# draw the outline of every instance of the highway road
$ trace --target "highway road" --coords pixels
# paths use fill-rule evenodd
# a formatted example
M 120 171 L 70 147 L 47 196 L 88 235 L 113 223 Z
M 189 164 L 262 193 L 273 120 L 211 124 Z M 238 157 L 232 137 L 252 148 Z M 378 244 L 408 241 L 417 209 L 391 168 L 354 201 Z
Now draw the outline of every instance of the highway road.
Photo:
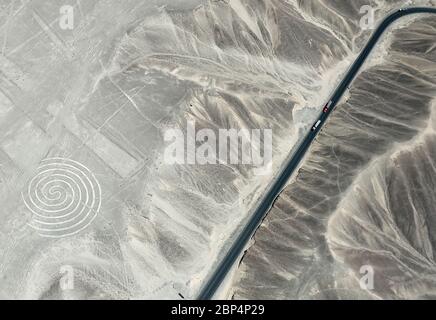
M 215 270 L 198 295 L 198 299 L 203 300 L 212 299 L 215 293 L 225 278 L 229 271 L 237 261 L 248 242 L 272 206 L 275 200 L 283 189 L 287 182 L 298 166 L 319 131 L 334 108 L 348 88 L 382 35 L 391 24 L 402 17 L 414 14 L 425 13 L 436 14 L 436 8 L 416 7 L 411 7 L 398 10 L 388 15 L 375 30 L 367 43 L 359 55 L 349 69 L 340 83 L 336 88 L 329 101 L 326 105 L 330 104 L 329 108 L 325 108 L 310 131 L 300 144 L 293 155 L 284 166 L 282 170 L 263 197 L 260 203 L 247 223 Z

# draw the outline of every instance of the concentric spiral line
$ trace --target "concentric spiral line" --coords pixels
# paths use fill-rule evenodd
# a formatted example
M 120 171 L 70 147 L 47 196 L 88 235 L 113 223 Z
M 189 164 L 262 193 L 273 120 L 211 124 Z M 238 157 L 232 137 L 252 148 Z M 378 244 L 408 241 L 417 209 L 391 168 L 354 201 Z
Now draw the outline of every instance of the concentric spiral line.
M 101 188 L 99 182 L 91 171 L 85 166 L 77 161 L 65 158 L 48 158 L 41 161 L 36 174 L 28 184 L 26 193 L 22 193 L 22 197 L 25 205 L 32 214 L 32 220 L 28 225 L 37 231 L 41 236 L 56 238 L 70 236 L 78 233 L 90 225 L 97 215 L 101 207 Z

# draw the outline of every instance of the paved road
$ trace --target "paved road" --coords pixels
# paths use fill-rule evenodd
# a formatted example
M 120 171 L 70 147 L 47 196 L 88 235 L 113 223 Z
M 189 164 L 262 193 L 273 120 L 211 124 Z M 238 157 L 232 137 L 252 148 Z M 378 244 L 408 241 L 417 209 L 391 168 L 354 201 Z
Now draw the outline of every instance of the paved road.
M 321 113 L 314 126 L 301 143 L 278 177 L 264 196 L 262 200 L 245 227 L 232 245 L 229 250 L 199 294 L 198 299 L 203 300 L 212 299 L 214 294 L 228 273 L 239 257 L 257 228 L 272 206 L 274 202 L 297 167 L 322 126 L 357 74 L 368 56 L 386 29 L 395 21 L 404 16 L 413 14 L 424 13 L 429 13 L 436 14 L 436 8 L 413 7 L 398 10 L 387 16 L 376 29 L 364 48 L 352 65 L 347 73 L 334 92 L 329 101 L 330 105 L 326 112 Z

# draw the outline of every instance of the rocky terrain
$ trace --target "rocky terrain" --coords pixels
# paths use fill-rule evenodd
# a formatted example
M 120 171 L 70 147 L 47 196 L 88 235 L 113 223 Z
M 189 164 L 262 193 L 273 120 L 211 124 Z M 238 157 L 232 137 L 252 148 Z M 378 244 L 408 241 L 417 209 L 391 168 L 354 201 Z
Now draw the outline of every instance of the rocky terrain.
M 312 146 L 297 175 L 282 193 L 255 236 L 255 242 L 248 251 L 237 274 L 231 294 L 234 298 L 333 299 L 366 299 L 370 298 L 399 299 L 435 298 L 435 203 L 434 189 L 436 178 L 435 108 L 436 104 L 436 18 L 423 16 L 392 32 L 387 50 L 380 48 L 376 61 L 370 61 L 352 85 L 348 96 L 339 104 Z M 373 279 L 367 282 L 368 271 Z
M 0 298 L 15 299 L 159 299 L 194 298 L 267 186 L 296 143 L 308 129 L 328 96 L 372 31 L 360 28 L 361 6 L 372 5 L 377 19 L 408 1 L 187 0 L 67 0 L 63 2 L 42 0 L 0 0 L 0 244 Z M 434 81 L 433 46 L 426 47 L 434 29 L 431 20 L 421 20 L 397 34 L 386 62 L 364 72 L 353 87 L 349 102 L 340 108 L 320 137 L 297 180 L 284 193 L 259 233 L 243 264 L 240 279 L 236 284 L 234 297 L 305 297 L 320 283 L 320 298 L 333 281 L 332 270 L 344 272 L 360 263 L 351 252 L 352 240 L 343 240 L 352 229 L 334 223 L 327 229 L 328 218 L 343 216 L 352 195 L 349 186 L 358 178 L 367 181 L 364 169 L 377 156 L 386 155 L 395 141 L 402 143 L 412 139 L 428 126 Z M 242 164 L 167 164 L 164 159 L 167 130 L 188 131 L 188 122 L 195 122 L 196 128 L 216 132 L 222 129 L 272 129 L 272 169 L 268 174 L 256 175 L 254 166 Z M 430 258 L 430 241 L 422 234 L 412 237 L 424 225 L 416 219 L 417 229 L 410 229 L 410 247 L 400 246 L 416 259 Z M 410 226 L 405 211 L 399 225 Z M 376 249 L 359 237 L 362 247 Z M 390 287 L 384 284 L 380 291 L 387 295 Z M 353 129 L 361 135 L 348 140 Z M 394 121 L 389 114 L 400 109 Z M 265 289 L 251 290 L 260 283 Z M 396 161 L 408 158 L 403 152 Z M 342 221 L 351 224 L 353 215 Z

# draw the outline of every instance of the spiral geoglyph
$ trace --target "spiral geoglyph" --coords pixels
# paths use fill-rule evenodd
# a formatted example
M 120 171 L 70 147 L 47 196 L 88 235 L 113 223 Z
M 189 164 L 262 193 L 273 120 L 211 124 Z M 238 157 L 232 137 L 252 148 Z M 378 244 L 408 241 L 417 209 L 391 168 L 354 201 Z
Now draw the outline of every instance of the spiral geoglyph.
M 43 160 L 38 168 L 36 175 L 30 180 L 26 192 L 22 193 L 23 200 L 26 206 L 32 213 L 32 221 L 28 224 L 42 236 L 49 237 L 63 237 L 76 234 L 84 229 L 94 220 L 100 209 L 101 205 L 101 188 L 99 182 L 91 171 L 84 165 L 74 160 L 63 158 L 48 158 Z

